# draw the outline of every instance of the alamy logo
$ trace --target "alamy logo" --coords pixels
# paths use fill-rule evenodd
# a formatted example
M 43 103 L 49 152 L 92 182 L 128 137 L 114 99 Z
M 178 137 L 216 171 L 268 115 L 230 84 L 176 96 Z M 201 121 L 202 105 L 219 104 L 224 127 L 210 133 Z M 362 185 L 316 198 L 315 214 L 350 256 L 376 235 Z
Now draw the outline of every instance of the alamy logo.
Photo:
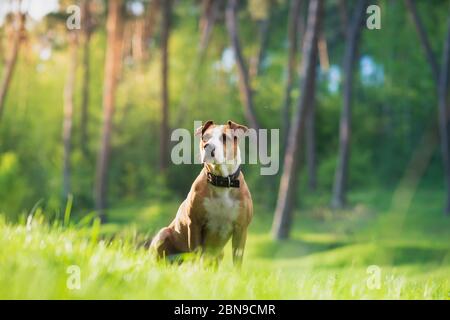
M 377 30 L 381 29 L 381 10 L 379 6 L 377 5 L 369 5 L 366 10 L 366 13 L 371 15 L 367 18 L 366 23 L 366 25 L 369 30 L 372 30 L 377 29 Z
M 71 5 L 67 7 L 66 12 L 69 16 L 66 21 L 66 25 L 69 30 L 77 30 L 81 29 L 81 10 L 79 6 L 75 5 Z
M 369 289 L 372 290 L 376 289 L 377 290 L 381 288 L 381 268 L 376 265 L 372 265 L 368 267 L 366 271 L 369 276 L 367 279 L 366 284 Z
M 274 175 L 278 173 L 279 167 L 279 129 L 270 129 L 270 143 L 269 140 L 269 129 L 259 129 L 258 131 L 254 129 L 248 129 L 244 137 L 239 140 L 239 153 L 240 163 L 245 164 L 261 164 L 260 175 Z M 202 164 L 199 148 L 200 137 L 193 135 L 195 128 L 202 126 L 202 121 L 194 121 L 194 128 L 192 131 L 182 128 L 174 129 L 171 135 L 171 141 L 177 142 L 173 147 L 171 153 L 171 162 L 177 165 L 186 164 Z M 194 155 L 191 154 L 194 149 Z M 270 154 L 268 151 L 270 146 Z
M 81 270 L 79 266 L 77 265 L 71 265 L 67 267 L 66 273 L 69 275 L 66 282 L 66 285 L 69 290 L 79 290 L 81 287 Z

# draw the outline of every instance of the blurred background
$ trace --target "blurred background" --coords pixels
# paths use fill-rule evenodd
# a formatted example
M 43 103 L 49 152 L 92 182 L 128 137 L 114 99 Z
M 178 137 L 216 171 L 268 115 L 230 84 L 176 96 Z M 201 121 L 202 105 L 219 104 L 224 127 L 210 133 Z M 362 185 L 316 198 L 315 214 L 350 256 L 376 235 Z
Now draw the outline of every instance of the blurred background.
M 450 136 L 449 123 L 450 1 L 280 0 L 92 0 L 0 0 L 0 215 L 1 297 L 58 298 L 64 297 L 223 298 L 448 298 L 450 265 Z M 253 128 L 280 129 L 280 141 L 270 141 L 279 147 L 280 171 L 275 175 L 260 175 L 261 164 L 244 164 L 243 170 L 256 207 L 246 250 L 246 272 L 239 275 L 233 271 L 211 272 L 187 264 L 179 268 L 159 269 L 147 262 L 148 255 L 143 247 L 157 230 L 171 222 L 202 165 L 176 165 L 169 159 L 173 145 L 169 138 L 174 129 L 183 128 L 194 132 L 194 122 L 211 120 L 221 124 L 230 119 Z M 79 265 L 89 278 L 80 291 L 66 290 L 66 268 L 68 264 Z M 379 267 L 383 274 L 381 287 L 366 286 L 366 275 Z M 180 287 L 178 291 L 166 289 L 173 278 Z M 225 265 L 231 264 L 230 249 L 226 249 Z
M 253 230 L 277 239 L 304 237 L 319 241 L 364 234 L 370 239 L 387 234 L 400 237 L 402 226 L 408 239 L 419 234 L 427 243 L 438 236 L 442 244 L 450 243 L 448 194 L 449 184 L 448 76 L 450 41 L 449 1 L 377 1 L 253 0 L 243 1 L 111 0 L 77 1 L 1 0 L 0 5 L 0 212 L 10 223 L 21 221 L 39 208 L 48 219 L 62 219 L 69 202 L 74 220 L 89 216 L 99 216 L 112 233 L 120 231 L 124 224 L 132 224 L 148 236 L 170 220 L 200 169 L 201 165 L 174 165 L 170 160 L 172 130 L 180 127 L 193 131 L 193 120 L 223 122 L 229 119 L 256 128 L 280 129 L 280 172 L 274 176 L 261 176 L 259 165 L 244 165 L 244 172 L 256 205 Z M 295 158 L 294 166 L 284 166 L 285 153 Z M 279 191 L 280 179 L 290 183 Z

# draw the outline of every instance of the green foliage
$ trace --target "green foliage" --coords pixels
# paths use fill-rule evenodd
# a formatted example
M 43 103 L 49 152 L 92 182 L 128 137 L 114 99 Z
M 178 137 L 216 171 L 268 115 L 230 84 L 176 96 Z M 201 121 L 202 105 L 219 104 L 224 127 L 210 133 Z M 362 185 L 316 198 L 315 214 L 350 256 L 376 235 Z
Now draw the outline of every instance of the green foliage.
M 417 36 L 401 2 L 381 1 L 382 30 L 362 31 L 360 54 L 373 60 L 384 79 L 380 82 L 367 82 L 359 69 L 355 78 L 351 149 L 349 188 L 386 187 L 391 188 L 397 184 L 419 140 L 436 116 L 436 94 L 429 67 L 420 48 Z M 0 129 L 0 154 L 14 154 L 16 165 L 5 174 L 9 182 L 0 186 L 2 209 L 15 220 L 20 213 L 28 211 L 40 200 L 45 203 L 46 213 L 51 216 L 61 215 L 66 201 L 61 197 L 62 175 L 62 116 L 63 90 L 69 58 L 64 32 L 57 29 L 50 59 L 41 61 L 36 51 L 25 50 L 21 53 L 13 79 Z M 160 66 L 159 36 L 158 32 L 150 45 L 150 60 L 142 66 L 127 58 L 124 64 L 118 90 L 112 142 L 112 158 L 109 170 L 109 202 L 112 207 L 121 202 L 145 199 L 159 200 L 185 195 L 201 166 L 171 165 L 165 178 L 158 171 L 160 110 Z M 207 51 L 200 57 L 198 53 L 200 8 L 193 2 L 186 1 L 175 4 L 170 43 L 170 73 L 169 77 L 170 103 L 169 117 L 171 128 L 183 127 L 193 132 L 193 121 L 212 119 L 219 123 L 229 119 L 246 122 L 239 97 L 236 66 L 229 69 L 223 67 L 222 54 L 229 45 L 227 31 L 221 18 L 215 25 Z M 78 69 L 74 121 L 73 151 L 71 157 L 74 216 L 92 211 L 95 170 L 102 120 L 102 96 L 106 30 L 101 24 L 94 32 L 90 47 L 89 142 L 80 141 L 80 120 L 81 62 Z M 287 55 L 287 29 L 288 1 L 276 1 L 272 7 L 268 46 L 260 75 L 252 79 L 256 112 L 264 128 L 281 128 L 281 108 L 285 87 Z M 337 155 L 339 122 L 342 100 L 340 87 L 336 92 L 328 90 L 328 74 L 322 70 L 318 81 L 316 134 L 317 138 L 318 180 L 319 191 L 331 192 Z M 259 51 L 258 19 L 265 17 L 266 3 L 258 7 L 254 0 L 240 7 L 239 16 L 239 34 L 247 65 Z M 440 58 L 445 31 L 446 11 L 440 9 L 444 4 L 419 3 L 419 8 L 436 54 Z M 246 177 L 255 198 L 263 203 L 268 210 L 272 210 L 276 200 L 273 184 L 277 184 L 279 177 L 261 177 L 257 166 L 245 166 Z M 330 1 L 325 27 L 331 65 L 339 68 L 342 62 L 343 40 L 337 31 L 338 17 L 329 13 L 337 4 Z M 437 152 L 426 173 L 425 183 L 433 187 L 442 186 L 440 157 Z M 44 21 L 30 36 L 30 44 L 39 49 L 39 37 L 47 32 Z M 294 114 L 300 93 L 297 78 L 294 83 L 292 110 Z M 85 143 L 88 155 L 81 153 Z
M 20 174 L 21 170 L 17 157 L 14 153 L 9 152 L 2 155 L 0 155 L 0 213 L 9 216 L 8 212 L 17 212 L 22 209 L 21 205 L 25 200 L 29 193 L 25 178 Z

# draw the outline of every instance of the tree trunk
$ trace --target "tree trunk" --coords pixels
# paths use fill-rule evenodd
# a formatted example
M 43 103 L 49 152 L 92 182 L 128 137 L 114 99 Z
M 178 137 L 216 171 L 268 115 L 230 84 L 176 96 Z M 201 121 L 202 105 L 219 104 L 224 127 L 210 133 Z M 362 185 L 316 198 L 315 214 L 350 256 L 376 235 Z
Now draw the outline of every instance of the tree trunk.
M 22 42 L 22 37 L 24 36 L 25 28 L 26 14 L 18 11 L 15 16 L 15 32 L 12 43 L 12 47 L 10 55 L 6 62 L 0 84 L 0 121 L 4 112 L 5 102 L 6 97 L 11 81 L 14 70 L 16 64 L 20 46 Z
M 162 116 L 160 132 L 160 169 L 164 171 L 168 167 L 169 157 L 169 92 L 168 83 L 169 61 L 168 50 L 170 31 L 171 20 L 172 0 L 167 0 L 163 1 L 162 8 L 163 13 L 162 18 L 161 50 L 162 65 L 161 74 L 162 83 L 161 100 L 161 110 Z
M 203 0 L 202 5 L 203 9 L 203 13 L 199 23 L 199 27 L 201 35 L 200 39 L 199 52 L 202 53 L 206 50 L 210 39 L 211 33 L 218 15 L 219 10 L 220 0 Z
M 425 52 L 427 60 L 431 68 L 432 75 L 436 85 L 438 98 L 438 121 L 439 127 L 441 156 L 443 164 L 445 182 L 447 190 L 446 203 L 444 211 L 445 215 L 450 215 L 450 160 L 449 113 L 447 100 L 448 92 L 448 80 L 450 48 L 450 21 L 449 19 L 447 33 L 444 46 L 441 70 L 439 70 L 439 64 L 433 51 L 428 37 L 422 22 L 418 14 L 414 0 L 405 0 L 405 3 L 410 14 L 411 19 L 419 36 L 421 44 Z
M 409 13 L 410 13 L 410 17 L 412 21 L 420 38 L 421 43 L 426 55 L 426 57 L 431 68 L 433 79 L 438 87 L 439 81 L 439 66 L 425 30 L 421 20 L 418 15 L 417 9 L 413 0 L 405 0 L 405 3 Z
M 96 182 L 95 193 L 96 208 L 102 221 L 106 220 L 105 210 L 107 206 L 106 200 L 107 194 L 107 178 L 111 146 L 111 136 L 113 128 L 113 118 L 115 106 L 115 96 L 121 62 L 123 30 L 122 7 L 122 0 L 109 0 L 107 23 L 107 42 L 104 79 L 103 98 L 103 120 L 102 137 L 97 162 Z
M 6 37 L 5 28 L 5 27 L 1 28 L 0 29 L 0 63 L 3 64 L 5 63 L 5 51 L 4 38 Z
M 449 131 L 448 124 L 449 126 L 449 110 L 447 104 L 449 78 L 450 56 L 450 19 L 449 17 L 446 37 L 444 46 L 441 70 L 439 80 L 438 95 L 439 117 L 439 126 L 442 158 L 444 170 L 447 193 L 446 205 L 444 213 L 450 216 L 450 160 Z
M 272 234 L 275 239 L 283 239 L 288 237 L 292 221 L 293 208 L 297 185 L 300 153 L 304 133 L 305 119 L 310 107 L 309 104 L 315 94 L 312 90 L 314 88 L 313 83 L 315 80 L 317 56 L 317 41 L 322 13 L 323 7 L 323 2 L 319 0 L 310 0 L 308 12 L 308 18 L 307 27 L 303 49 L 301 74 L 300 72 L 301 84 L 300 90 L 301 96 L 298 102 L 297 111 L 290 128 L 287 148 L 285 153 L 283 171 L 280 184 L 276 209 L 272 229 Z
M 133 35 L 133 21 L 131 20 L 125 20 L 124 23 L 124 30 L 123 35 L 124 33 L 123 39 L 124 42 L 122 46 L 122 61 L 127 61 L 132 55 L 132 43 L 131 39 Z
M 269 1 L 269 6 L 268 10 L 267 17 L 261 21 L 258 22 L 259 26 L 259 47 L 256 56 L 251 60 L 249 74 L 251 78 L 257 77 L 260 73 L 262 63 L 264 60 L 267 49 L 268 43 L 269 43 L 270 27 L 272 16 L 273 1 Z
M 302 51 L 303 45 L 303 41 L 305 34 L 307 18 L 308 2 L 306 1 L 301 0 L 301 2 L 299 10 L 300 11 L 298 19 L 297 36 L 297 51 L 301 53 Z M 298 73 L 300 71 L 296 70 L 294 70 Z M 301 61 L 301 59 L 298 60 Z
M 288 134 L 289 130 L 291 102 L 291 93 L 296 72 L 296 66 L 298 46 L 298 36 L 300 15 L 300 11 L 302 0 L 291 0 L 288 21 L 288 53 L 287 76 L 282 108 L 282 116 L 283 142 L 282 140 L 283 151 L 286 147 Z
M 238 35 L 237 24 L 237 8 L 238 0 L 228 0 L 226 11 L 226 23 L 231 43 L 233 48 L 239 75 L 239 88 L 241 99 L 245 109 L 245 117 L 251 128 L 258 130 L 260 127 L 256 117 L 253 102 L 252 91 L 247 67 L 244 60 L 241 49 Z
M 145 22 L 143 18 L 138 18 L 133 21 L 132 27 L 133 33 L 131 38 L 132 52 L 133 62 L 136 64 L 141 65 L 144 60 L 145 54 L 144 33 L 145 35 Z
M 322 31 L 319 36 L 318 43 L 319 58 L 321 69 L 321 70 L 325 72 L 329 70 L 329 60 L 328 49 L 327 40 L 325 36 L 325 33 Z
M 310 191 L 314 191 L 317 186 L 317 167 L 316 144 L 315 124 L 316 118 L 316 105 L 315 101 L 314 96 L 311 97 L 310 108 L 309 113 L 306 119 L 306 158 L 308 174 L 308 180 L 307 184 Z M 315 93 L 315 87 L 311 90 Z M 315 83 L 312 84 L 315 86 Z
M 89 134 L 88 136 L 89 106 L 89 101 L 90 69 L 90 43 L 92 31 L 92 25 L 91 18 L 89 0 L 84 0 L 82 6 L 82 13 L 84 25 L 83 27 L 84 37 L 83 47 L 82 68 L 83 73 L 82 78 L 82 86 L 81 109 L 80 132 L 81 141 L 80 142 L 82 151 L 85 156 L 88 154 Z
M 344 37 L 345 39 L 348 26 L 348 17 L 346 1 L 344 0 L 339 0 L 337 4 L 339 12 L 339 16 L 341 24 L 340 25 L 340 30 L 343 37 Z
M 144 61 L 148 61 L 150 57 L 149 48 L 149 43 L 153 37 L 156 28 L 158 15 L 160 10 L 160 0 L 151 0 L 146 13 L 145 19 L 144 40 L 145 42 Z
M 339 148 L 339 152 L 332 197 L 332 208 L 341 208 L 345 206 L 346 202 L 346 198 L 348 174 L 348 170 L 350 155 L 351 121 L 351 110 L 354 66 L 357 59 L 357 47 L 361 30 L 361 25 L 365 7 L 366 0 L 359 0 L 355 7 L 346 37 L 346 43 L 343 66 L 344 71 L 343 96 L 343 105 L 340 122 Z
M 68 63 L 69 67 L 67 78 L 64 90 L 64 109 L 63 132 L 63 143 L 64 147 L 63 160 L 63 198 L 66 200 L 71 192 L 71 167 L 70 162 L 72 142 L 72 133 L 75 89 L 76 79 L 76 74 L 78 55 L 78 41 L 76 31 L 69 31 L 68 37 L 69 47 L 69 59 Z

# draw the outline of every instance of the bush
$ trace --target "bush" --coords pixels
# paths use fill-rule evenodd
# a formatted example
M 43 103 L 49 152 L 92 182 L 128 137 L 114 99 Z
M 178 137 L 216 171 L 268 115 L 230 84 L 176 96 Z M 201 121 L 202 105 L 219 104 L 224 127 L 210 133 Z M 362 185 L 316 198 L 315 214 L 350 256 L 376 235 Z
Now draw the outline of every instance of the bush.
M 0 212 L 5 214 L 10 219 L 15 220 L 20 212 L 25 209 L 23 205 L 28 195 L 27 183 L 23 175 L 20 174 L 21 170 L 16 154 L 11 152 L 8 152 L 0 155 Z

